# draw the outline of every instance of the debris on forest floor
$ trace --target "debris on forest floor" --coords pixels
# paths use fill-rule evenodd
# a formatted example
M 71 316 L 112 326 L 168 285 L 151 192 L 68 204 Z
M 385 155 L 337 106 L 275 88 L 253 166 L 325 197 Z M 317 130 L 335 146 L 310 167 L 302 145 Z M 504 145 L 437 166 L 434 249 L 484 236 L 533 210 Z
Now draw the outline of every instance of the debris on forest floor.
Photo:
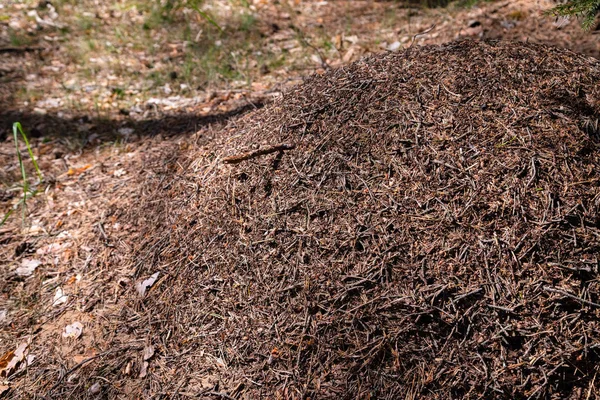
M 549 1 L 480 2 L 472 6 L 431 9 L 377 1 L 300 1 L 285 13 L 273 2 L 251 1 L 255 10 L 243 10 L 244 25 L 231 25 L 226 38 L 216 36 L 197 19 L 147 29 L 137 22 L 149 16 L 144 2 L 102 3 L 86 1 L 72 3 L 9 3 L 0 9 L 0 78 L 0 138 L 9 133 L 13 122 L 23 121 L 46 179 L 45 191 L 27 202 L 27 219 L 22 222 L 19 209 L 0 229 L 0 397 L 19 398 L 48 393 L 48 397 L 157 395 L 253 398 L 259 393 L 291 398 L 310 393 L 326 398 L 338 388 L 344 393 L 394 393 L 388 381 L 416 377 L 409 392 L 418 398 L 453 387 L 455 398 L 466 392 L 509 397 L 511 382 L 522 379 L 518 390 L 533 398 L 552 393 L 583 399 L 597 393 L 594 360 L 598 355 L 593 317 L 597 314 L 597 229 L 587 218 L 597 211 L 597 146 L 577 135 L 576 126 L 593 137 L 598 133 L 598 90 L 584 83 L 598 68 L 572 53 L 523 47 L 543 65 L 550 54 L 559 77 L 538 65 L 529 87 L 500 88 L 487 81 L 474 84 L 490 93 L 460 92 L 442 72 L 436 87 L 410 92 L 402 104 L 385 83 L 367 80 L 356 85 L 358 66 L 349 67 L 348 88 L 336 90 L 342 100 L 357 99 L 343 106 L 315 94 L 315 103 L 302 102 L 299 93 L 337 88 L 340 71 L 313 78 L 280 101 L 279 93 L 302 80 L 300 76 L 342 66 L 374 52 L 410 50 L 407 56 L 423 61 L 443 50 L 417 49 L 418 45 L 443 43 L 456 38 L 507 38 L 555 45 L 598 57 L 600 49 L 597 33 L 582 33 L 576 20 L 556 20 L 540 14 L 554 4 Z M 382 114 L 402 121 L 384 126 L 399 137 L 383 161 L 421 157 L 425 170 L 413 181 L 398 180 L 407 167 L 371 176 L 366 172 L 380 167 L 375 154 L 352 160 L 372 144 L 365 137 L 352 144 L 326 136 L 313 148 L 304 136 L 341 126 L 350 133 L 373 128 Z M 343 265 L 351 256 L 366 264 L 364 251 L 384 233 L 373 233 L 381 216 L 369 208 L 373 220 L 351 220 L 357 206 L 369 205 L 363 197 L 351 204 L 337 196 L 362 192 L 373 201 L 389 202 L 390 212 L 405 212 L 416 232 L 405 233 L 380 261 L 383 269 L 363 270 L 359 263 Z M 20 200 L 19 174 L 13 142 L 0 142 L 0 218 Z M 189 207 L 225 176 L 232 179 L 214 199 L 232 207 L 204 222 L 197 217 L 216 204 L 192 213 Z M 457 155 L 452 153 L 476 125 L 499 136 L 498 120 L 506 133 L 495 145 L 469 142 Z M 360 121 L 354 111 L 376 89 L 391 96 L 391 103 L 365 105 L 376 114 Z M 476 171 L 481 179 L 464 205 L 451 183 Z M 563 166 L 575 170 L 568 185 L 544 187 L 545 177 Z M 482 253 L 491 275 L 484 285 L 478 276 L 464 278 Z M 275 97 L 278 104 L 220 130 L 227 121 L 271 102 Z M 487 226 L 508 217 L 508 206 L 515 219 L 525 212 L 528 223 L 515 222 L 513 228 Z M 414 354 L 414 324 L 423 325 L 422 358 Z M 216 223 L 212 242 L 193 243 L 209 222 Z M 485 122 L 465 120 L 463 105 L 483 99 L 472 111 Z M 477 212 L 487 221 L 473 228 L 473 244 L 464 230 Z M 436 131 L 431 158 L 415 151 Z M 548 128 L 549 143 L 521 136 Z M 508 60 L 508 71 L 476 70 L 476 77 L 488 72 L 519 78 Z M 381 321 L 391 315 L 406 317 L 406 332 L 398 332 L 396 321 Z M 253 221 L 247 207 L 276 207 Z M 229 252 L 208 271 L 216 246 Z M 475 354 L 462 348 L 488 333 Z M 520 158 L 491 159 L 505 151 L 521 151 Z M 403 186 L 419 203 L 409 204 L 396 189 Z M 535 209 L 517 209 L 531 200 L 529 190 L 538 196 Z M 185 30 L 204 32 L 190 42 L 182 38 Z M 297 174 L 296 190 L 289 190 L 289 173 Z M 568 76 L 569 67 L 580 64 L 581 75 Z M 398 134 L 409 126 L 418 130 L 409 138 Z M 283 153 L 275 147 L 287 143 L 299 146 Z M 323 193 L 333 179 L 339 186 L 333 193 Z M 343 228 L 332 215 L 343 208 Z M 428 335 L 445 334 L 442 347 Z M 585 179 L 575 179 L 582 167 L 590 168 Z M 239 64 L 239 59 L 258 57 L 257 63 Z M 202 74 L 226 66 L 209 80 Z M 290 277 L 282 266 L 285 261 L 294 267 Z M 241 158 L 245 161 L 232 167 L 224 162 Z M 487 48 L 489 61 L 502 56 Z M 344 162 L 349 169 L 327 170 Z M 452 353 L 457 338 L 467 339 Z M 401 226 L 392 218 L 391 234 Z M 400 54 L 376 59 L 401 60 Z M 464 164 L 475 158 L 488 164 Z M 507 176 L 491 176 L 499 167 Z M 553 254 L 539 243 L 556 247 Z M 552 340 L 568 338 L 552 348 Z M 262 264 L 255 274 L 248 266 Z M 546 103 L 534 103 L 547 93 Z M 489 385 L 481 388 L 484 372 Z M 131 259 L 139 256 L 146 268 Z M 405 117 L 394 113 L 412 109 Z
M 232 398 L 427 398 L 592 398 L 600 394 L 597 386 L 600 298 L 598 279 L 600 240 L 600 129 L 600 63 L 595 59 L 551 47 L 525 43 L 464 41 L 377 55 L 310 78 L 267 107 L 235 120 L 199 146 L 172 144 L 145 156 L 143 172 L 122 176 L 128 183 L 114 186 L 114 201 L 101 216 L 95 238 L 87 238 L 84 245 L 96 248 L 91 264 L 81 268 L 87 288 L 66 280 L 66 273 L 48 287 L 43 297 L 51 303 L 54 289 L 67 287 L 68 303 L 37 315 L 57 327 L 28 330 L 29 322 L 9 313 L 11 327 L 2 334 L 2 344 L 10 351 L 27 342 L 27 353 L 36 356 L 34 363 L 8 376 L 12 399 L 40 394 L 54 398 L 189 396 Z M 294 143 L 294 147 L 229 165 L 226 157 L 257 153 L 281 143 Z M 82 325 L 82 336 L 63 338 L 61 333 L 76 320 Z M 33 270 L 32 276 L 44 275 L 49 258 Z M 80 246 L 75 257 L 81 259 L 86 250 Z M 19 287 L 13 280 L 2 291 Z
M 398 51 L 413 45 L 438 44 L 461 38 L 507 39 L 550 44 L 600 58 L 600 42 L 596 35 L 582 31 L 576 19 L 556 20 L 542 13 L 555 5 L 552 0 L 530 1 L 526 0 L 479 2 L 457 1 L 446 7 L 430 8 L 414 3 L 369 0 L 331 1 L 304 0 L 291 3 L 256 0 L 233 6 L 229 0 L 210 0 L 203 3 L 217 13 L 224 26 L 224 34 L 194 13 L 185 13 L 185 7 L 174 9 L 172 15 L 158 2 L 131 0 L 108 2 L 83 0 L 76 2 L 10 2 L 0 10 L 0 48 L 31 50 L 35 51 L 5 53 L 0 60 L 0 129 L 5 129 L 6 112 L 54 116 L 60 119 L 92 117 L 99 119 L 150 119 L 166 113 L 202 113 L 211 99 L 225 101 L 236 95 L 278 90 L 302 76 L 331 67 L 339 67 L 367 55 L 385 50 Z

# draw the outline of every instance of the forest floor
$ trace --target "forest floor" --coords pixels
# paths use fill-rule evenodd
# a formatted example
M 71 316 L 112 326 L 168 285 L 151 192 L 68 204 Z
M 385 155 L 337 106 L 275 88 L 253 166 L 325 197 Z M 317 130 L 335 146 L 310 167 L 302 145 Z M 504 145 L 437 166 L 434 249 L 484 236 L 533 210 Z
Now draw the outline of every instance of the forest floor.
M 103 323 L 119 313 L 122 302 L 130 302 L 142 279 L 118 257 L 135 247 L 127 240 L 131 227 L 119 221 L 117 209 L 136 205 L 148 191 L 144 187 L 151 165 L 167 165 L 175 171 L 180 167 L 175 160 L 208 144 L 231 119 L 268 104 L 306 76 L 351 63 L 369 54 L 447 42 L 461 38 L 508 39 L 550 44 L 600 59 L 600 32 L 582 32 L 576 20 L 557 20 L 542 13 L 553 5 L 546 1 L 501 1 L 452 4 L 437 8 L 418 7 L 390 1 L 299 1 L 275 5 L 267 1 L 213 3 L 208 9 L 221 29 L 210 25 L 194 11 L 172 10 L 137 1 L 87 2 L 4 2 L 0 7 L 0 218 L 12 212 L 0 229 L 0 396 L 14 394 L 22 377 L 46 353 L 53 353 L 63 361 L 60 371 L 48 371 L 48 380 L 35 382 L 50 398 L 59 385 L 73 377 L 79 368 L 108 353 L 134 349 L 141 354 L 133 373 L 130 365 L 123 366 L 124 373 L 143 378 L 155 348 L 132 333 L 123 338 L 124 348 L 108 348 L 106 344 L 116 332 Z M 22 123 L 45 180 L 38 182 L 24 143 L 18 145 L 30 184 L 37 192 L 22 214 L 23 182 L 12 134 L 12 123 Z M 199 389 L 214 387 L 210 380 L 198 383 Z M 84 388 L 93 394 L 101 389 L 92 386 Z M 125 397 L 128 389 L 119 388 Z

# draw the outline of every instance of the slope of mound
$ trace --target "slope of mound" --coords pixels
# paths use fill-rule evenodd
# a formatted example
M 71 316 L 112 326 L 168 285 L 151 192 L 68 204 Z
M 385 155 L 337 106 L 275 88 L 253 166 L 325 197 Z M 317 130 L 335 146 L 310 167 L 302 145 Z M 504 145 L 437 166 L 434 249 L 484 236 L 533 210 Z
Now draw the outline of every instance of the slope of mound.
M 600 63 L 564 50 L 528 44 L 501 42 L 459 42 L 437 47 L 413 48 L 401 53 L 378 55 L 307 80 L 274 104 L 238 121 L 200 154 L 192 154 L 184 174 L 156 169 L 136 209 L 121 216 L 135 220 L 141 233 L 130 256 L 138 281 L 160 271 L 159 279 L 142 300 L 132 300 L 124 306 L 117 331 L 151 342 L 156 350 L 144 379 L 127 377 L 123 368 L 139 368 L 144 360 L 115 352 L 88 369 L 60 390 L 69 390 L 86 376 L 100 375 L 112 381 L 108 393 L 236 398 L 582 398 L 597 391 L 595 381 L 600 355 L 600 290 L 598 279 L 600 240 L 600 154 L 598 145 L 600 105 Z M 233 165 L 223 163 L 224 158 L 284 144 L 294 149 L 259 155 Z

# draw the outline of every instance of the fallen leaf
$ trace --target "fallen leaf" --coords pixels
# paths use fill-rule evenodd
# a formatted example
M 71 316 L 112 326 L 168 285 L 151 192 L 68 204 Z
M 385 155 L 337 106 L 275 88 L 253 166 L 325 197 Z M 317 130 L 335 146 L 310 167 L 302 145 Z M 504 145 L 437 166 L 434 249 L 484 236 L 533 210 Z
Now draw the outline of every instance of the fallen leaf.
M 154 347 L 150 345 L 151 346 L 146 346 L 143 351 L 143 360 L 145 361 L 149 360 L 153 356 L 155 352 Z
M 34 224 L 29 227 L 25 227 L 23 230 L 23 234 L 32 235 L 36 235 L 44 232 L 44 227 L 38 224 Z
M 56 237 L 58 239 L 72 238 L 73 237 L 71 233 L 70 232 L 65 230 L 65 231 L 60 232 Z
M 79 322 L 75 322 L 70 325 L 65 326 L 65 330 L 62 335 L 65 338 L 72 338 L 76 339 L 80 337 L 83 331 L 83 325 Z
M 27 366 L 33 365 L 32 364 L 34 360 L 35 360 L 36 356 L 31 354 L 28 354 L 25 361 Z
M 201 378 L 200 384 L 203 389 L 211 389 L 215 387 L 216 382 L 218 382 L 218 380 L 216 377 L 212 376 L 209 376 Z
M 352 58 L 355 52 L 355 47 L 350 47 L 343 57 L 343 62 L 348 63 Z
M 0 358 L 0 373 L 1 373 L 5 370 L 7 366 L 10 361 L 14 356 L 14 351 L 11 350 L 6 353 L 1 357 Z
M 149 363 L 146 361 L 144 361 L 142 366 L 140 370 L 139 377 L 140 378 L 144 378 L 147 374 L 147 370 Z
M 0 386 L 0 396 L 4 395 L 10 388 L 9 386 L 1 385 Z
M 315 54 L 314 54 L 310 56 L 311 60 L 312 61 L 316 64 L 319 65 L 323 64 L 323 60 L 322 59 L 319 55 Z
M 125 369 L 124 372 L 125 375 L 130 375 L 131 373 L 132 363 L 130 360 L 127 364 Z
M 72 243 L 68 242 L 66 242 L 61 244 L 57 243 L 53 243 L 49 245 L 40 248 L 36 250 L 36 254 L 41 255 L 55 255 L 62 254 L 67 248 L 71 247 Z
M 23 259 L 21 263 L 21 266 L 16 269 L 15 273 L 20 276 L 28 276 L 32 275 L 36 268 L 42 264 L 42 262 L 38 260 L 34 259 Z
M 120 168 L 122 169 L 115 170 L 113 173 L 114 176 L 116 177 L 120 177 L 126 174 L 127 173 L 124 169 Z
M 69 168 L 68 172 L 67 170 L 67 175 L 71 176 L 73 175 L 77 175 L 81 174 L 92 167 L 92 165 L 90 164 L 88 164 L 84 166 L 79 168 Z
M 136 283 L 135 288 L 138 293 L 142 298 L 145 294 L 147 289 L 152 286 L 155 282 L 159 275 L 158 271 L 151 276 L 147 279 L 141 282 Z
M 353 44 L 354 44 L 358 43 L 359 39 L 358 36 L 354 35 L 350 36 L 346 36 L 345 35 L 344 40 Z
M 4 322 L 7 318 L 7 310 L 3 309 L 4 310 L 0 310 L 0 323 Z
M 23 343 L 18 346 L 16 350 L 8 352 L 0 358 L 0 376 L 8 377 L 11 373 L 25 357 L 25 351 L 28 347 L 28 343 Z
M 66 303 L 68 300 L 68 296 L 64 294 L 64 293 L 61 287 L 57 287 L 52 305 L 57 306 Z

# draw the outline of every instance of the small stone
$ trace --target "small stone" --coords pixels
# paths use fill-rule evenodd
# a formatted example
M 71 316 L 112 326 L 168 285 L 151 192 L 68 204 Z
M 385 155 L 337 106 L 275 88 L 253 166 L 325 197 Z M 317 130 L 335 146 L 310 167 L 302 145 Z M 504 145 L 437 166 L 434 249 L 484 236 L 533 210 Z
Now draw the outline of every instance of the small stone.
M 402 44 L 398 41 L 396 41 L 387 46 L 387 50 L 392 51 L 396 51 L 400 49 L 401 45 Z
M 98 383 L 94 383 L 88 390 L 91 395 L 96 395 L 100 393 L 101 391 L 101 385 Z
M 123 136 L 128 136 L 134 133 L 134 129 L 132 128 L 127 127 L 123 127 L 118 129 L 118 133 Z
M 505 20 L 500 22 L 501 26 L 507 30 L 509 30 L 513 29 L 516 25 L 517 24 L 513 21 L 512 21 Z

